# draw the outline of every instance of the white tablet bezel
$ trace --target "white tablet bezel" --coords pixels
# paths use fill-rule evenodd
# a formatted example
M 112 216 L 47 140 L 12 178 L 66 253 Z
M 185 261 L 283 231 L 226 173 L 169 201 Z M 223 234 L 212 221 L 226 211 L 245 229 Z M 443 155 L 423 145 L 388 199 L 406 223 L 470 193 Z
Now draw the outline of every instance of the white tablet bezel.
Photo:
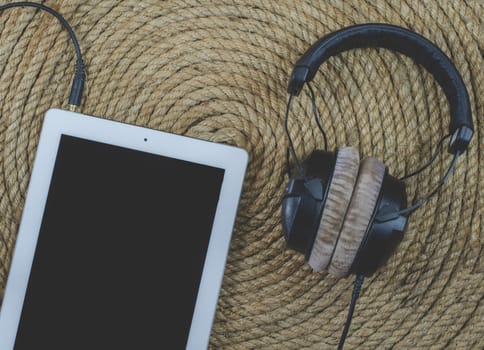
M 249 154 L 243 149 L 145 128 L 57 109 L 52 109 L 47 112 L 42 129 L 27 194 L 2 306 L 0 312 L 0 350 L 13 350 L 14 345 L 38 237 L 60 140 L 63 134 L 188 161 L 224 169 L 224 176 L 209 243 L 189 334 L 186 349 L 207 348 L 232 233 Z

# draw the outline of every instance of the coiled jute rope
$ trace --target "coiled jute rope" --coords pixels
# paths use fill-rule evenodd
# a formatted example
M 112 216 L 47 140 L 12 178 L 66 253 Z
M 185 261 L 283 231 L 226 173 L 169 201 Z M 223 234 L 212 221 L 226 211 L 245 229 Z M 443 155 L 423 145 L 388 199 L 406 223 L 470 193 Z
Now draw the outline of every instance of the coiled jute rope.
M 461 159 L 448 184 L 432 200 L 412 216 L 404 240 L 390 262 L 364 284 L 347 343 L 347 348 L 370 349 L 484 349 L 484 320 L 483 147 L 483 3 L 479 1 L 398 0 L 256 1 L 210 0 L 150 1 L 50 0 L 43 3 L 61 12 L 74 28 L 83 49 L 89 79 L 82 113 L 243 147 L 250 153 L 250 161 L 210 342 L 211 349 L 333 349 L 337 345 L 351 295 L 352 279 L 338 280 L 326 274 L 312 273 L 302 256 L 286 250 L 281 231 L 280 204 L 287 176 L 283 122 L 287 82 L 293 63 L 318 37 L 347 25 L 370 22 L 392 23 L 417 31 L 441 47 L 458 67 L 469 90 L 476 132 L 468 152 Z M 362 155 L 381 158 L 396 177 L 412 171 L 429 159 L 433 147 L 446 132 L 449 116 L 447 101 L 436 81 L 421 67 L 401 55 L 384 50 L 364 49 L 341 54 L 323 65 L 314 82 L 321 121 L 327 131 L 330 148 L 347 145 L 358 147 Z M 0 14 L 0 289 L 3 293 L 43 116 L 48 108 L 65 107 L 73 71 L 74 54 L 65 31 L 49 16 L 32 9 L 13 9 Z M 298 154 L 303 157 L 323 145 L 312 116 L 307 90 L 294 103 L 290 126 Z M 409 202 L 432 189 L 451 160 L 445 154 L 427 171 L 408 181 Z

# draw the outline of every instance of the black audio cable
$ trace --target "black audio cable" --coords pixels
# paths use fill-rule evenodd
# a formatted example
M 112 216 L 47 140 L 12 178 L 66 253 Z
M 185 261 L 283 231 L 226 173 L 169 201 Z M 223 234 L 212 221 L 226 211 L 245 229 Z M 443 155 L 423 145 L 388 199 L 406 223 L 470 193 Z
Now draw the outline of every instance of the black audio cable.
M 57 12 L 51 8 L 39 3 L 27 2 L 15 2 L 0 6 L 0 11 L 16 7 L 33 7 L 47 12 L 56 17 L 61 24 L 67 31 L 73 44 L 77 57 L 75 71 L 68 102 L 69 110 L 75 111 L 80 105 L 83 92 L 86 75 L 80 47 L 73 30 L 67 21 Z
M 364 279 L 364 275 L 360 274 L 356 278 L 354 285 L 352 296 L 352 298 L 349 309 L 346 322 L 342 333 L 338 347 L 338 350 L 342 350 L 349 330 L 352 319 L 353 314 L 356 304 L 356 302 L 359 296 Z

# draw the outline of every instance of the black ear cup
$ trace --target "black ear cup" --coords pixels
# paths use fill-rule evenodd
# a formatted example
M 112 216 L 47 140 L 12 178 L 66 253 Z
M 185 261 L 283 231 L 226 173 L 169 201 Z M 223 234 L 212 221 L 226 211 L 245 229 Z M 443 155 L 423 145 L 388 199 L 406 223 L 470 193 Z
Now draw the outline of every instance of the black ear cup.
M 375 158 L 366 158 L 360 165 L 358 153 L 355 149 L 347 147 L 338 150 L 334 153 L 315 151 L 304 164 L 305 176 L 291 178 L 284 197 L 282 206 L 283 228 L 288 247 L 303 253 L 313 269 L 317 271 L 326 271 L 338 277 L 344 277 L 352 273 L 370 275 L 390 257 L 403 237 L 407 219 L 403 214 L 384 222 L 378 222 L 378 212 L 397 212 L 406 206 L 406 196 L 404 183 L 388 174 L 385 165 Z
M 315 224 L 316 219 L 322 203 L 311 196 L 305 184 L 305 180 L 301 178 L 292 178 L 287 186 L 282 205 L 283 228 L 287 246 L 295 250 L 304 254 L 312 248 L 312 228 Z
M 307 160 L 304 165 L 306 178 L 300 177 L 295 177 L 291 178 L 284 194 L 282 205 L 282 221 L 284 234 L 288 247 L 305 254 L 306 258 L 308 258 L 313 246 L 314 239 L 318 228 L 324 204 L 328 190 L 328 185 L 331 180 L 334 168 L 335 156 L 333 153 L 322 151 L 314 151 Z
M 407 217 L 401 214 L 390 220 L 382 222 L 378 221 L 378 213 L 391 212 L 396 213 L 407 206 L 406 195 L 406 190 L 404 182 L 399 180 L 391 175 L 387 172 L 384 177 L 380 194 L 373 214 L 356 256 L 350 270 L 351 273 L 369 276 L 373 274 L 379 267 L 383 265 L 394 252 L 401 241 L 407 224 Z

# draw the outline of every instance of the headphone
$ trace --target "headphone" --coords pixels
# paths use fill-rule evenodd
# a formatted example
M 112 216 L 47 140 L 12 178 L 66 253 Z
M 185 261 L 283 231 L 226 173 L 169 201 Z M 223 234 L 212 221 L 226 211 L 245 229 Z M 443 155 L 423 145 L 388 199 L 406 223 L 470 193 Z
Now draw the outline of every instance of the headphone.
M 282 209 L 283 232 L 288 246 L 304 254 L 310 266 L 317 271 L 326 271 L 338 277 L 345 277 L 351 274 L 370 276 L 390 257 L 402 239 L 409 215 L 435 194 L 446 181 L 454 167 L 458 156 L 464 153 L 473 135 L 473 126 L 468 93 L 461 76 L 448 57 L 429 40 L 414 32 L 397 26 L 384 24 L 365 24 L 347 27 L 325 36 L 312 45 L 295 64 L 288 86 L 289 98 L 286 113 L 286 131 L 289 141 L 289 150 L 297 166 L 298 173 L 291 177 L 283 198 Z M 402 179 L 415 175 L 429 165 L 437 155 L 419 171 L 400 179 L 390 175 L 386 166 L 378 159 L 371 157 L 360 160 L 358 151 L 351 147 L 342 147 L 333 152 L 315 150 L 303 164 L 298 160 L 287 126 L 288 115 L 292 98 L 299 94 L 306 82 L 310 89 L 316 121 L 326 141 L 326 136 L 318 121 L 313 90 L 309 84 L 322 63 L 330 57 L 353 48 L 380 47 L 396 51 L 408 56 L 426 68 L 441 86 L 449 102 L 450 116 L 449 134 L 440 141 L 438 149 L 445 138 L 450 137 L 448 152 L 454 155 L 452 163 L 436 189 L 428 196 L 407 207 L 405 184 Z

